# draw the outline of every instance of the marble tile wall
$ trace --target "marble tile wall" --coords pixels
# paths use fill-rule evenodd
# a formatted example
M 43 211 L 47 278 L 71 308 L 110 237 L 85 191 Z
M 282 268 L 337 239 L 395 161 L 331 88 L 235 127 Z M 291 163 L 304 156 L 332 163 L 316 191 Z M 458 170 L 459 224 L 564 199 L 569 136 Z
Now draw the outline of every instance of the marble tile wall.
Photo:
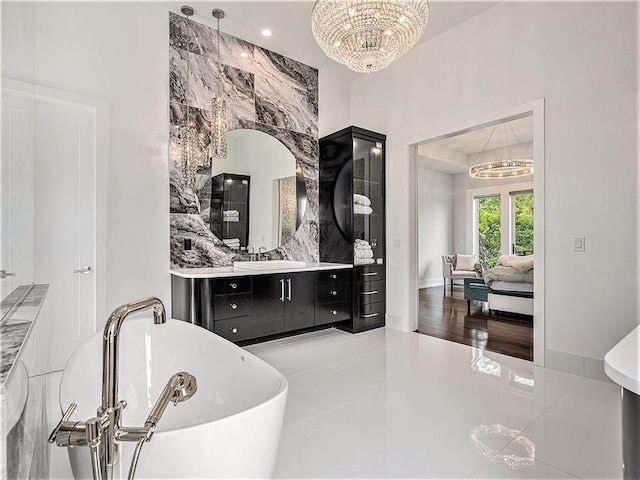
M 246 253 L 230 249 L 209 230 L 207 214 L 210 200 L 210 160 L 206 154 L 210 139 L 209 135 L 211 99 L 219 90 L 227 103 L 227 120 L 229 129 L 255 129 L 269 134 L 282 142 L 293 154 L 304 176 L 308 200 L 306 212 L 300 227 L 287 243 L 267 254 L 270 259 L 287 259 L 305 261 L 318 261 L 318 158 L 318 70 L 222 32 L 220 42 L 220 64 L 217 63 L 216 30 L 170 12 L 170 64 L 170 138 L 169 157 L 170 179 L 170 244 L 171 268 L 227 266 L 246 257 Z M 181 128 L 188 112 L 197 132 L 197 149 L 200 160 L 195 186 L 188 186 L 181 167 Z M 184 250 L 185 239 L 191 239 L 192 250 Z

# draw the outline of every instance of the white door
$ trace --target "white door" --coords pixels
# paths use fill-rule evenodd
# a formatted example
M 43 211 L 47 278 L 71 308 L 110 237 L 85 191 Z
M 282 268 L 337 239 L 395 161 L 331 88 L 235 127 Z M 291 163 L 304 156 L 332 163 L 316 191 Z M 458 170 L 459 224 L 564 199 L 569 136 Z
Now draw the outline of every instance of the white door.
M 5 80 L 16 88 L 2 88 L 2 159 L 0 203 L 1 222 L 0 245 L 0 269 L 15 276 L 0 275 L 1 299 L 17 286 L 33 282 L 50 284 L 47 300 L 51 321 L 51 362 L 48 371 L 62 370 L 73 351 L 82 340 L 95 331 L 96 321 L 96 108 L 66 100 L 70 94 Z
M 96 127 L 95 110 L 73 104 L 37 100 L 34 109 L 34 200 L 35 237 L 34 282 L 50 284 L 48 300 L 52 329 L 51 371 L 62 369 L 73 351 L 83 339 L 95 331 L 96 279 L 95 275 L 96 253 L 95 219 L 96 211 L 95 149 Z
M 33 148 L 34 128 L 34 102 L 32 98 L 2 94 L 2 158 L 0 172 L 0 299 L 4 298 L 19 285 L 29 284 L 33 281 L 34 269 L 33 263 L 34 247 L 34 156 Z

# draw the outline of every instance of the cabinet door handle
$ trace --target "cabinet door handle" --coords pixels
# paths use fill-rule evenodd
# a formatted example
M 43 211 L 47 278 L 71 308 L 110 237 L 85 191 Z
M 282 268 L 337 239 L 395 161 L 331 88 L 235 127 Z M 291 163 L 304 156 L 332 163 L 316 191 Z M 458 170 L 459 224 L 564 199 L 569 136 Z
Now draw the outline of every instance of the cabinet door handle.
M 287 287 L 288 291 L 287 296 L 287 300 L 290 301 L 292 300 L 292 282 L 290 278 L 288 278 L 287 281 Z
M 332 279 L 337 279 L 337 275 L 335 274 L 331 274 L 330 277 Z
M 334 296 L 336 296 L 338 292 L 334 290 L 333 290 L 329 292 L 331 293 L 330 294 Z
M 237 309 L 238 307 L 239 306 L 235 303 L 231 303 L 230 306 L 233 310 Z
M 284 302 L 285 300 L 285 292 L 284 279 L 280 279 L 281 293 L 280 297 L 280 301 Z
M 361 314 L 361 318 L 366 318 L 375 317 L 379 315 L 379 313 L 375 312 L 377 313 L 373 313 L 362 315 Z
M 238 332 L 238 329 L 234 327 L 234 328 L 231 329 L 232 333 L 235 334 Z
M 376 294 L 379 292 L 376 290 L 372 291 L 364 292 L 361 292 L 362 295 L 371 295 Z
M 230 287 L 233 289 L 236 289 L 237 287 L 237 283 L 230 283 Z
M 377 276 L 378 274 L 378 272 L 370 272 L 368 273 L 364 273 L 361 275 L 366 276 Z

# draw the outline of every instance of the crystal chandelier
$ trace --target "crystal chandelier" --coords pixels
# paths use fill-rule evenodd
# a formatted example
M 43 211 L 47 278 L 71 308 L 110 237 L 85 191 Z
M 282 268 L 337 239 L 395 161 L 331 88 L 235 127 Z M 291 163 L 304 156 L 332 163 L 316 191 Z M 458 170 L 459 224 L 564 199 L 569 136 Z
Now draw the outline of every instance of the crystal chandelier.
M 491 179 L 502 178 L 508 178 L 529 175 L 534 173 L 533 163 L 533 159 L 527 159 L 511 158 L 508 136 L 506 127 L 508 126 L 516 139 L 517 143 L 520 143 L 515 132 L 509 123 L 502 125 L 507 147 L 507 159 L 479 162 L 492 137 L 498 126 L 494 127 L 482 151 L 474 163 L 469 169 L 469 175 L 474 178 L 487 178 Z
M 222 70 L 222 65 L 220 59 L 220 19 L 224 18 L 225 12 L 219 9 L 214 9 L 212 12 L 213 17 L 217 19 L 217 57 L 216 96 L 212 99 L 211 122 L 211 157 L 216 158 L 227 158 L 227 122 L 226 103 L 222 97 L 220 77 Z
M 186 185 L 194 189 L 196 182 L 196 176 L 201 157 L 197 144 L 198 140 L 198 135 L 193 118 L 191 114 L 191 107 L 186 104 L 186 111 L 183 123 L 179 129 L 179 134 L 181 149 L 181 167 Z M 188 18 L 194 14 L 194 9 L 186 5 L 181 8 L 182 13 Z M 186 91 L 189 92 L 190 65 L 189 58 L 187 56 Z
M 428 0 L 317 0 L 312 11 L 311 25 L 315 40 L 327 56 L 357 72 L 368 73 L 380 70 L 386 67 L 413 47 L 426 28 L 429 12 Z

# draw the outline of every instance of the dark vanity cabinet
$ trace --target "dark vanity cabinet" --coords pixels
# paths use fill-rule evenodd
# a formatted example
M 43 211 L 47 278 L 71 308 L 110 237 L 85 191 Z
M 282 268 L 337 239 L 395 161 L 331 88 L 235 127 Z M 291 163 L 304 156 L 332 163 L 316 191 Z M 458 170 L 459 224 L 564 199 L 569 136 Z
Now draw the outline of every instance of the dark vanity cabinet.
M 347 321 L 351 318 L 351 269 L 326 270 L 207 278 L 187 278 L 172 274 L 172 317 L 194 323 L 234 342 L 244 344 L 259 339 L 268 339 L 310 329 L 328 327 L 338 322 Z
M 314 303 L 313 291 L 314 285 L 314 272 L 299 272 L 293 273 L 266 275 L 258 275 L 253 277 L 253 294 L 252 299 L 253 309 L 255 313 L 252 333 L 253 337 L 261 337 L 310 327 L 314 326 L 314 317 L 313 313 Z
M 210 217 L 210 227 L 213 234 L 224 241 L 230 248 L 238 250 L 245 250 L 248 244 L 249 234 L 249 220 L 250 176 L 227 173 L 223 173 L 212 177 Z
M 352 312 L 351 319 L 337 325 L 353 333 L 384 326 L 385 316 L 385 135 L 352 126 L 320 139 L 319 207 L 320 235 L 320 262 L 353 263 L 351 300 Z

